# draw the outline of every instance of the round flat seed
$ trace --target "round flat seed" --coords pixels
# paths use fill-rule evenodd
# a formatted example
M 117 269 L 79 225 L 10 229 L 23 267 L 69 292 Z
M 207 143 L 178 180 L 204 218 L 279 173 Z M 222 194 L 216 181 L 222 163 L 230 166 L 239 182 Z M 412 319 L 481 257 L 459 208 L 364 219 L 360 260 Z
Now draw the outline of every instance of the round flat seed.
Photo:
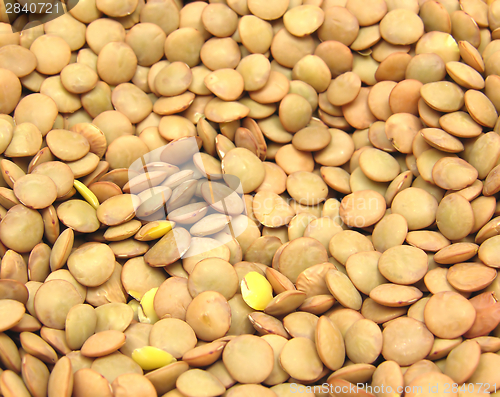
M 350 360 L 355 363 L 373 363 L 378 357 L 382 350 L 383 340 L 382 333 L 378 325 L 372 321 L 367 319 L 363 319 L 354 323 L 348 330 L 345 336 L 345 341 L 346 353 Z
M 7 247 L 14 250 L 19 253 L 23 253 L 28 252 L 40 242 L 44 233 L 44 227 L 41 215 L 36 211 L 19 204 L 11 208 L 2 219 L 0 225 L 0 241 Z
M 300 130 L 294 135 L 292 140 L 292 144 L 297 150 L 306 151 L 316 151 L 324 149 L 331 141 L 331 136 L 326 128 L 318 127 L 307 127 Z
M 108 228 L 104 234 L 104 238 L 108 241 L 119 241 L 124 240 L 132 236 L 138 232 L 141 227 L 140 221 L 132 220 L 121 225 Z
M 462 335 L 469 330 L 474 322 L 476 315 L 474 308 L 468 300 L 458 293 L 450 291 L 444 291 L 433 295 L 427 303 L 424 310 L 424 320 L 427 327 L 436 337 L 447 339 L 452 339 Z
M 347 225 L 353 227 L 365 227 L 370 226 L 378 222 L 385 213 L 386 205 L 384 197 L 375 191 L 371 190 L 363 190 L 351 194 L 345 197 L 342 201 L 340 207 L 339 214 L 343 222 Z
M 341 167 L 326 167 L 322 166 L 321 169 L 321 175 L 325 182 L 333 189 L 341 193 L 347 194 L 351 193 L 351 189 L 349 180 L 351 175 Z
M 132 178 L 124 185 L 122 190 L 126 193 L 138 194 L 149 188 L 155 187 L 159 185 L 169 176 L 167 172 L 161 171 L 151 171 L 143 174 L 138 175 Z
M 408 226 L 406 220 L 402 215 L 396 214 L 391 214 L 379 220 L 373 231 L 372 238 L 374 247 L 380 252 L 383 252 L 392 247 L 399 246 L 405 241 L 408 231 Z
M 381 305 L 377 303 L 371 298 L 367 298 L 364 302 L 361 310 L 361 314 L 366 318 L 371 320 L 379 324 L 383 324 L 402 316 L 408 311 L 405 307 L 393 308 Z
M 414 247 L 402 245 L 390 248 L 383 253 L 378 263 L 378 268 L 381 274 L 391 282 L 403 285 L 411 285 L 423 278 L 427 271 L 428 267 L 428 260 L 427 256 L 423 250 Z
M 269 162 L 263 162 L 264 166 L 266 170 L 266 174 L 265 178 L 263 182 L 256 190 L 256 192 L 263 191 L 270 191 L 279 194 L 283 193 L 286 189 L 286 180 L 287 176 L 285 172 L 277 164 Z
M 479 258 L 482 262 L 488 266 L 492 267 L 497 268 L 499 264 L 498 265 L 497 257 L 496 253 L 498 249 L 498 243 L 500 238 L 499 236 L 495 236 L 490 238 L 483 242 L 479 248 L 478 254 Z
M 16 196 L 26 207 L 34 209 L 41 209 L 49 206 L 57 199 L 57 189 L 52 179 L 44 175 L 38 175 L 30 174 L 22 177 L 15 182 L 14 187 L 14 193 Z
M 238 287 L 238 277 L 233 267 L 229 262 L 214 258 L 208 258 L 197 263 L 189 277 L 188 282 L 188 288 L 193 298 L 202 292 L 210 290 L 219 292 L 228 300 L 232 298 L 236 292 Z
M 283 320 L 283 324 L 285 328 L 292 337 L 305 337 L 314 340 L 315 329 L 318 322 L 318 317 L 310 313 L 302 312 L 295 312 L 286 316 Z
M 272 20 L 276 19 L 280 17 L 285 13 L 287 9 L 289 4 L 289 0 L 279 0 L 270 7 L 265 1 L 259 0 L 250 0 L 248 3 L 248 7 L 251 13 L 263 19 L 268 20 Z
M 343 115 L 346 121 L 355 128 L 360 129 L 368 128 L 372 123 L 376 121 L 375 116 L 371 112 L 368 105 L 368 98 L 370 91 L 370 89 L 366 87 L 361 87 L 359 93 L 355 99 L 351 102 L 341 107 L 342 109 Z
M 42 136 L 38 128 L 34 124 L 27 122 L 16 125 L 14 129 L 12 138 L 4 153 L 6 156 L 13 157 L 22 157 L 35 155 L 41 148 L 41 143 L 40 139 Z
M 175 389 L 175 385 L 176 381 L 181 374 L 185 372 L 189 369 L 189 365 L 186 363 L 181 361 L 179 362 L 175 362 L 171 364 L 158 369 L 154 371 L 148 372 L 145 377 L 152 382 L 156 390 L 160 393 L 167 392 Z
M 188 278 L 176 277 L 175 276 L 168 279 L 159 286 L 154 298 L 154 310 L 160 318 L 169 315 L 173 318 L 185 319 L 186 310 L 192 300 L 192 299 L 187 286 Z
M 99 228 L 100 224 L 96 214 L 96 210 L 86 202 L 81 200 L 68 200 L 57 207 L 57 216 L 62 223 L 78 232 L 90 233 L 94 232 Z
M 372 385 L 381 387 L 383 385 L 390 386 L 392 390 L 396 390 L 400 388 L 404 387 L 404 381 L 402 372 L 400 367 L 395 361 L 389 360 L 380 364 L 374 372 L 372 379 Z M 387 395 L 385 392 L 381 395 Z
M 105 378 L 111 383 L 119 376 L 124 374 L 131 373 L 143 374 L 141 367 L 130 358 L 118 352 L 102 357 L 100 357 L 93 361 L 91 368 L 92 370 L 97 372 Z
M 87 289 L 76 281 L 69 271 L 65 269 L 59 269 L 49 274 L 45 281 L 58 280 L 63 280 L 68 282 L 76 289 L 80 296 L 84 299 L 86 298 Z
M 472 209 L 468 200 L 457 194 L 450 194 L 441 201 L 436 212 L 436 223 L 441 233 L 450 240 L 459 240 L 469 234 L 474 224 L 474 217 Z
M 428 192 L 420 188 L 410 187 L 398 193 L 393 200 L 391 208 L 392 212 L 403 216 L 407 220 L 409 230 L 418 230 L 429 226 L 435 221 L 438 204 L 435 198 Z
M 345 265 L 349 257 L 354 254 L 361 252 L 366 252 L 373 251 L 374 249 L 373 245 L 367 237 L 357 232 L 350 230 L 345 230 L 334 235 L 329 244 L 329 250 L 333 257 L 342 264 Z
M 74 306 L 68 313 L 68 317 L 66 319 L 65 329 L 66 335 L 66 341 L 69 347 L 73 349 L 80 349 L 87 339 L 94 334 L 97 321 L 97 317 L 92 306 L 84 304 Z
M 448 395 L 454 397 L 458 396 L 458 392 L 449 391 L 445 391 L 445 390 L 449 384 L 454 384 L 452 379 L 445 375 L 438 372 L 428 372 L 416 377 L 408 386 L 408 387 L 412 388 L 408 395 L 414 397 L 420 393 L 413 391 L 416 390 L 429 390 L 434 386 L 433 392 L 422 392 L 421 395 L 429 396 L 433 394 L 441 396 Z M 437 391 L 434 393 L 435 389 Z
M 328 88 L 327 95 L 328 100 L 332 105 L 337 106 L 342 106 L 347 104 L 353 101 L 358 95 L 360 91 L 361 87 L 361 81 L 358 75 L 352 72 L 347 72 L 335 78 L 329 86 Z
M 434 82 L 426 84 L 421 88 L 421 93 L 422 97 L 429 106 L 434 109 L 443 112 L 453 112 L 461 109 L 465 105 L 464 97 L 464 93 L 459 86 L 453 83 L 441 81 L 439 82 Z
M 222 353 L 227 341 L 218 340 L 211 343 L 209 343 L 196 347 L 188 352 L 183 356 L 183 361 L 188 362 L 191 366 L 196 367 L 201 367 L 210 365 L 217 361 L 221 357 Z M 222 360 L 217 362 L 222 363 Z M 227 375 L 227 369 L 226 372 Z
M 371 144 L 377 148 L 380 149 L 391 152 L 394 151 L 395 148 L 387 138 L 385 131 L 385 122 L 381 121 L 376 121 L 378 122 L 373 123 L 368 130 L 368 138 Z
M 281 101 L 279 109 L 279 115 L 281 123 L 288 132 L 294 133 L 307 126 L 307 125 L 311 119 L 312 110 L 308 101 L 302 96 L 298 94 L 290 93 L 284 97 Z
M 448 73 L 453 80 L 464 88 L 480 90 L 484 88 L 485 84 L 484 80 L 480 73 L 475 70 L 470 66 L 463 63 L 457 62 L 448 62 L 446 65 L 446 69 Z
M 204 80 L 208 89 L 218 97 L 226 101 L 233 101 L 238 99 L 242 94 L 244 87 L 244 80 L 240 73 L 233 69 L 219 69 L 206 76 Z
M 304 381 L 314 381 L 321 373 L 323 369 L 323 364 L 318 355 L 314 342 L 307 338 L 300 337 L 289 340 L 284 346 L 280 355 L 280 364 L 286 372 L 296 379 Z
M 416 49 L 416 54 L 434 53 L 440 56 L 445 63 L 452 61 L 457 61 L 460 59 L 460 55 L 457 43 L 451 35 L 443 32 L 433 31 L 434 32 L 429 32 L 423 35 L 417 44 Z
M 434 259 L 437 263 L 448 264 L 453 264 L 466 261 L 471 258 L 476 254 L 478 250 L 478 245 L 471 243 L 455 243 L 443 248 L 434 255 Z
M 426 357 L 432 348 L 434 340 L 434 336 L 425 326 L 422 322 L 408 317 L 400 317 L 387 324 L 383 331 L 383 336 L 384 340 L 382 354 L 385 359 L 394 361 L 401 366 L 408 366 L 413 364 Z
M 498 379 L 498 374 L 493 370 L 492 370 L 498 361 L 496 353 L 485 353 L 481 355 L 479 364 L 476 370 L 472 376 L 468 381 L 470 382 L 481 383 L 481 381 L 492 382 L 496 382 Z M 494 392 L 494 388 L 491 383 L 485 387 L 485 391 Z
M 321 242 L 326 249 L 329 249 L 329 243 L 332 237 L 342 231 L 342 227 L 339 224 L 338 219 L 332 219 L 332 217 L 327 216 L 319 218 L 310 221 L 307 225 L 302 236 L 307 237 L 311 237 L 316 239 Z
M 364 174 L 372 180 L 379 182 L 385 182 L 392 181 L 400 172 L 400 167 L 397 161 L 389 154 L 377 149 L 367 149 L 362 152 L 359 159 L 359 164 Z
M 49 378 L 48 385 L 48 393 L 52 395 L 53 394 L 58 394 L 62 396 L 67 396 L 71 395 L 72 391 L 74 378 L 73 377 L 72 367 L 70 359 L 66 357 L 62 357 L 55 365 Z
M 172 211 L 167 215 L 170 221 L 174 222 L 174 221 L 180 224 L 192 224 L 198 221 L 204 217 L 208 210 L 208 205 L 205 202 L 201 203 L 195 203 L 187 205 Z
M 126 335 L 121 332 L 114 330 L 108 330 L 106 331 L 99 332 L 91 336 L 83 345 L 81 349 L 82 354 L 87 357 L 99 357 L 107 355 L 112 353 L 116 351 L 125 344 Z
M 123 194 L 117 196 L 111 197 L 100 205 L 96 213 L 99 221 L 106 225 L 111 226 L 119 225 L 130 220 L 134 217 L 136 209 L 139 207 L 140 203 L 138 196 L 127 194 Z
M 226 215 L 220 214 L 213 214 L 205 217 L 196 223 L 191 227 L 190 232 L 192 236 L 202 237 L 214 234 L 224 229 L 229 222 L 231 221 L 231 217 Z
M 362 304 L 362 300 L 361 296 L 352 283 L 348 277 L 343 273 L 332 269 L 327 272 L 326 277 L 326 282 L 329 290 L 335 298 L 338 301 L 345 307 L 350 308 L 354 310 L 359 310 Z
M 57 190 L 57 197 L 60 198 L 68 194 L 73 186 L 74 182 L 74 177 L 73 173 L 69 167 L 65 164 L 61 162 L 51 161 L 40 164 L 31 171 L 32 174 L 46 176 L 50 178 L 56 186 Z
M 242 298 L 248 306 L 255 310 L 264 310 L 273 299 L 272 292 L 272 287 L 268 280 L 262 275 L 255 271 L 251 271 L 242 278 L 241 285 Z
M 257 156 L 247 149 L 243 148 L 235 148 L 227 153 L 222 160 L 222 167 L 223 173 L 235 176 L 239 178 L 244 193 L 249 193 L 259 186 L 263 182 L 265 175 L 265 169 L 260 160 Z
M 274 364 L 272 372 L 264 382 L 268 386 L 279 384 L 287 380 L 289 376 L 281 367 L 279 363 L 279 357 L 281 353 L 282 349 L 287 342 L 287 339 L 281 336 L 277 335 L 264 335 L 262 338 L 272 347 L 274 354 Z
M 255 218 L 264 225 L 270 227 L 280 227 L 288 224 L 295 214 L 295 212 L 285 200 L 275 193 L 268 191 L 259 191 L 254 197 L 252 207 Z
M 409 10 L 405 9 L 396 9 L 388 12 L 382 19 L 380 23 L 380 31 L 382 38 L 391 44 L 396 45 L 407 45 L 417 42 L 424 33 L 424 25 L 421 19 L 416 14 Z
M 147 379 L 139 374 L 125 374 L 119 376 L 113 381 L 111 385 L 114 395 L 124 397 L 131 397 L 140 394 L 144 394 L 145 397 L 153 397 L 157 392 L 155 388 L 151 382 Z
M 481 92 L 476 90 L 471 90 L 466 91 L 464 98 L 466 107 L 471 117 L 479 124 L 488 127 L 493 128 L 498 118 L 498 114 L 493 104 L 487 96 Z
M 186 321 L 195 331 L 198 338 L 207 341 L 212 341 L 225 335 L 230 326 L 230 308 L 225 298 L 220 293 L 213 291 L 205 291 L 195 297 L 189 306 L 186 312 Z
M 288 10 L 283 17 L 283 21 L 286 29 L 295 36 L 302 37 L 310 34 L 317 30 L 323 23 L 325 18 L 323 10 L 317 6 L 308 4 L 310 5 L 301 5 Z
M 421 130 L 420 134 L 428 144 L 442 151 L 453 153 L 458 153 L 465 149 L 463 145 L 458 139 L 454 137 L 442 130 L 437 128 L 426 128 Z
M 54 155 L 64 161 L 75 161 L 80 159 L 88 153 L 90 149 L 90 145 L 86 138 L 82 135 L 68 130 L 56 129 L 49 132 L 46 137 L 48 147 Z
M 89 287 L 96 287 L 103 284 L 110 278 L 114 270 L 115 256 L 112 250 L 106 244 L 98 243 L 89 243 L 80 247 L 69 256 L 67 264 L 71 273 L 80 284 Z
M 77 291 L 69 282 L 62 280 L 51 280 L 43 284 L 35 295 L 34 302 L 35 310 L 38 320 L 48 327 L 58 329 L 64 329 L 67 315 L 70 309 L 77 304 L 83 303 L 83 299 Z
M 214 238 L 193 237 L 189 248 L 183 256 L 182 266 L 186 272 L 191 273 L 195 265 L 200 261 L 206 258 L 213 257 L 229 261 L 231 253 L 228 247 Z
M 216 182 L 202 182 L 201 187 L 201 195 L 210 206 L 217 211 L 226 215 L 237 215 L 242 213 L 244 209 L 244 203 L 240 196 L 241 192 L 240 181 L 236 178 L 228 175 L 224 177 L 229 186 Z
M 69 130 L 80 134 L 86 138 L 90 145 L 90 152 L 94 153 L 101 159 L 105 153 L 107 147 L 107 143 L 104 134 L 96 125 L 88 123 L 79 123 L 72 126 Z
M 435 252 L 445 247 L 446 246 L 450 245 L 450 241 L 441 234 L 437 232 L 427 231 L 414 231 L 407 234 L 406 240 L 409 244 L 413 246 L 421 249 L 427 251 Z
M 111 392 L 109 383 L 104 376 L 88 367 L 83 368 L 79 368 L 74 374 L 73 395 L 80 397 L 89 397 L 92 395 L 97 395 L 101 394 L 105 396 L 111 395 Z
M 289 336 L 287 332 L 283 327 L 283 323 L 275 318 L 264 313 L 258 312 L 254 312 L 247 315 L 250 321 L 252 326 L 262 334 L 266 335 L 269 334 L 274 334 L 282 336 L 288 338 Z
M 28 301 L 29 293 L 27 287 L 20 282 L 15 280 L 3 279 L 0 282 L 0 295 L 1 299 L 9 299 L 18 301 L 26 305 Z M 27 285 L 30 286 L 30 284 Z
M 464 263 L 458 263 L 450 268 L 447 275 L 447 279 L 453 287 L 460 291 L 467 292 L 474 292 L 482 289 L 491 284 L 496 277 L 496 271 L 492 268 L 484 265 L 481 263 L 468 262 Z
M 376 287 L 387 282 L 387 279 L 381 275 L 378 269 L 378 265 L 381 254 L 375 251 L 370 251 L 368 252 L 362 252 L 351 255 L 347 261 L 345 266 L 346 268 L 347 274 L 358 290 L 367 295 Z
M 2 332 L 9 329 L 13 327 L 20 322 L 22 318 L 25 313 L 25 309 L 24 304 L 15 300 L 7 299 L 2 299 L 0 302 L 0 310 L 3 315 L 1 316 L 2 320 L 0 323 L 0 329 Z
M 461 111 L 449 113 L 440 117 L 439 122 L 440 126 L 446 131 L 451 134 L 457 137 L 468 138 L 474 137 L 479 135 L 482 131 L 482 127 L 474 121 L 474 120 L 468 113 Z
M 182 394 L 193 397 L 215 397 L 225 392 L 225 388 L 219 380 L 213 375 L 207 371 L 199 369 L 191 369 L 181 374 L 176 382 L 176 387 Z
M 290 242 L 283 250 L 279 258 L 279 271 L 293 282 L 295 283 L 300 273 L 306 269 L 317 264 L 324 263 L 328 261 L 327 251 L 321 243 L 315 239 L 308 237 L 301 237 Z
M 294 199 L 301 204 L 310 205 L 314 205 L 318 204 L 326 199 L 328 191 L 328 187 L 323 181 L 321 177 L 313 173 L 303 171 L 299 171 L 289 175 L 286 182 L 287 190 L 290 195 Z M 303 193 L 307 191 L 307 195 Z
M 476 169 L 464 160 L 458 158 L 448 157 L 444 157 L 436 162 L 432 170 L 432 177 L 436 185 L 447 190 L 459 190 L 471 185 L 478 177 L 478 173 Z
M 342 367 L 345 359 L 345 346 L 343 337 L 337 326 L 326 316 L 322 316 L 318 321 L 315 334 L 315 341 L 318 354 L 325 366 L 334 371 Z
M 11 370 L 7 370 L 2 372 L 0 376 L 0 386 L 5 397 L 15 397 L 13 396 L 27 397 L 31 396 L 31 395 L 21 377 Z
M 135 362 L 136 362 L 140 365 L 142 369 L 147 370 L 154 370 L 168 365 L 175 362 L 175 358 L 169 353 L 161 349 L 151 346 L 147 346 L 148 341 L 147 340 L 148 335 L 144 335 L 145 339 L 142 343 L 143 347 L 138 347 L 132 351 L 131 356 Z
M 185 322 L 179 319 L 173 318 L 166 318 L 159 321 L 154 324 L 149 337 L 149 344 L 168 352 L 175 358 L 179 359 L 186 353 L 195 347 L 197 341 L 196 336 L 192 328 Z
M 218 98 L 214 98 L 206 105 L 205 109 L 205 113 L 208 120 L 218 123 L 229 122 L 242 119 L 249 115 L 251 109 L 243 104 L 244 103 L 234 101 L 226 102 Z
M 241 335 L 229 341 L 224 349 L 222 359 L 230 375 L 237 381 L 243 383 L 258 383 L 262 382 L 271 374 L 274 364 L 274 355 L 273 350 L 269 343 L 262 338 L 252 335 Z
M 326 41 L 333 40 L 338 41 L 346 46 L 350 46 L 356 38 L 359 31 L 359 24 L 355 16 L 348 10 L 344 7 L 334 6 L 336 8 L 330 7 L 325 10 L 325 21 L 322 26 L 318 30 L 318 35 L 321 41 Z
M 374 301 L 384 306 L 395 307 L 409 306 L 419 300 L 423 294 L 420 290 L 415 287 L 388 283 L 389 284 L 382 284 L 374 288 L 369 295 Z
M 462 343 L 450 351 L 447 358 L 444 373 L 455 381 L 461 383 L 470 378 L 476 369 L 480 361 L 481 349 L 478 343 L 473 340 L 467 340 Z
M 389 100 L 389 104 L 393 113 L 407 113 L 417 115 L 418 113 L 418 103 L 421 97 L 420 92 L 422 85 L 420 81 L 413 79 L 408 79 L 398 83 L 391 92 Z M 385 62 L 388 62 L 397 55 L 394 55 Z
M 422 129 L 422 122 L 415 116 L 408 113 L 399 113 L 388 116 L 385 126 L 386 137 L 399 152 L 404 153 L 412 153 L 412 144 L 415 136 L 417 135 L 418 131 Z
M 300 291 L 295 291 L 285 291 L 275 296 L 271 302 L 266 306 L 265 311 L 266 313 L 274 316 L 278 316 L 288 314 L 295 310 L 304 302 L 306 298 L 306 294 Z

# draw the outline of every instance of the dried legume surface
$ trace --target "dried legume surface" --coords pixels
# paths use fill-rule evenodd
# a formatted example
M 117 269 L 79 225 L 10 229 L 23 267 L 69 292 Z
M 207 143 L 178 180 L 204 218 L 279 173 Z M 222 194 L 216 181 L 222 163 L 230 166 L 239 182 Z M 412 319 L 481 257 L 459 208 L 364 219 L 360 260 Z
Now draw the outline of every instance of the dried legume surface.
M 0 9 L 0 394 L 10 397 L 288 397 L 298 395 L 325 397 L 435 397 L 500 396 L 500 203 L 500 0 L 213 0 L 207 1 L 155 0 L 81 0 L 64 15 L 41 24 L 35 15 L 7 13 L 16 3 L 7 1 Z

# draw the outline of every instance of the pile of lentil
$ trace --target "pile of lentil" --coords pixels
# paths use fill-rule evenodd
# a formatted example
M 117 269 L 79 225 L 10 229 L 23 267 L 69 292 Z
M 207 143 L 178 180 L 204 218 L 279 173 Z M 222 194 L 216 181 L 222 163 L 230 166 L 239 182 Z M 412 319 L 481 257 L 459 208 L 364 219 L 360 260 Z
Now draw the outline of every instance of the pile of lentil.
M 0 7 L 0 324 L 0 394 L 4 397 L 289 397 L 297 395 L 324 397 L 500 396 L 500 281 L 497 275 L 500 264 L 500 82 L 500 0 L 223 0 L 184 2 L 177 0 L 79 0 L 66 14 L 41 25 L 33 14 L 7 15 L 5 4 Z

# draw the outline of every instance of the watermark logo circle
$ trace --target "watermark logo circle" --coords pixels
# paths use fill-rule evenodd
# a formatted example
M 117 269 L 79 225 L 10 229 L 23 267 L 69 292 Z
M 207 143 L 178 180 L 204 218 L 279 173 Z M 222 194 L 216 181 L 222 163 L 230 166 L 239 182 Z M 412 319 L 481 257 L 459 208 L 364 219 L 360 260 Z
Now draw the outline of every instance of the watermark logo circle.
M 128 170 L 128 182 L 124 188 L 127 192 L 140 198 L 140 203 L 136 210 L 136 218 L 144 222 L 169 220 L 176 222 L 176 226 L 190 230 L 196 244 L 192 244 L 187 251 L 179 252 L 184 258 L 202 255 L 234 240 L 247 229 L 250 218 L 238 216 L 246 214 L 242 184 L 238 177 L 229 174 L 213 173 L 208 170 L 202 160 L 199 143 L 195 137 L 187 137 L 169 143 L 142 156 L 131 164 Z M 206 235 L 195 233 L 193 226 L 205 222 Z M 184 241 L 177 241 L 177 247 L 185 246 Z M 200 208 L 197 204 L 202 205 L 204 212 L 200 217 Z M 197 207 L 191 213 L 191 205 Z M 185 238 L 181 233 L 178 238 Z M 225 217 L 227 222 L 221 221 Z

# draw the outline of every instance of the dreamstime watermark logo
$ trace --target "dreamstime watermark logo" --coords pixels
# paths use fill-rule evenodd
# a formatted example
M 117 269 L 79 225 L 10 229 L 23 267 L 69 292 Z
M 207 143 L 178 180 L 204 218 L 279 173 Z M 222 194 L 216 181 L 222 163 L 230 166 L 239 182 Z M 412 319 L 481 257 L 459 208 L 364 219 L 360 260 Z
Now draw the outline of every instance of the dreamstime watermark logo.
M 233 175 L 221 173 L 217 160 L 201 151 L 201 139 L 197 137 L 186 137 L 171 142 L 142 156 L 131 164 L 128 171 L 128 182 L 124 187 L 124 192 L 134 195 L 136 217 L 145 222 L 169 220 L 176 223 L 173 234 L 181 259 L 212 252 L 222 245 L 227 245 L 245 232 L 251 226 L 253 213 L 264 213 L 269 224 L 290 227 L 290 222 L 294 216 L 304 212 L 315 213 L 314 217 L 298 217 L 291 223 L 304 231 L 314 218 L 327 217 L 344 229 L 348 228 L 339 212 L 340 202 L 325 211 L 324 203 L 311 206 L 306 206 L 285 195 L 278 199 L 273 195 L 266 196 L 265 199 L 255 199 L 246 200 L 240 179 Z M 364 219 L 357 219 L 356 227 L 365 227 Z M 189 233 L 191 237 L 190 243 L 186 243 L 186 237 Z M 367 202 L 368 207 L 374 206 L 373 202 Z
M 228 243 L 243 233 L 248 227 L 251 219 L 238 215 L 247 215 L 241 182 L 237 176 L 211 172 L 210 158 L 200 152 L 200 139 L 193 137 L 186 137 L 169 143 L 142 156 L 129 167 L 128 183 L 124 190 L 140 199 L 136 208 L 136 218 L 146 222 L 168 220 L 176 223 L 176 228 L 183 228 L 189 231 L 192 237 L 190 246 L 186 247 L 185 233 L 173 234 L 182 259 L 212 251 L 218 247 Z
M 0 33 L 15 33 L 33 28 L 37 26 L 42 25 L 63 15 L 68 12 L 78 4 L 78 0 L 4 0 L 0 0 L 0 22 L 10 25 L 11 29 L 1 29 Z

